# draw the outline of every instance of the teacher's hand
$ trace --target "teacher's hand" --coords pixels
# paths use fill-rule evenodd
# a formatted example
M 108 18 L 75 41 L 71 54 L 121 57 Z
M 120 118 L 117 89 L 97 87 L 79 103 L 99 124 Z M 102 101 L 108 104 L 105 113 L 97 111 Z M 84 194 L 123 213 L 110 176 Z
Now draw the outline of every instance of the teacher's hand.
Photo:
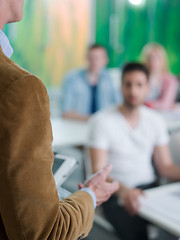
M 95 194 L 96 196 L 97 206 L 101 205 L 101 204 L 109 199 L 111 195 L 117 191 L 118 191 L 119 187 L 119 183 L 116 181 L 111 183 L 106 181 L 107 178 L 112 169 L 112 166 L 108 164 L 102 169 L 93 175 L 83 184 L 79 184 L 79 187 L 80 189 L 86 187 L 90 188 Z

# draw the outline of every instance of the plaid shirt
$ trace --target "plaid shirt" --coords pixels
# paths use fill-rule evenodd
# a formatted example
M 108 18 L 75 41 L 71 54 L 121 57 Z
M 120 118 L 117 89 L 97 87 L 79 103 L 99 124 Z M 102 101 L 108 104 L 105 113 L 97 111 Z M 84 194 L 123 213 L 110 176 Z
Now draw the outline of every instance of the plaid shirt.
M 9 58 L 12 56 L 13 52 L 13 50 L 6 35 L 5 35 L 1 29 L 0 30 L 0 45 L 5 55 Z

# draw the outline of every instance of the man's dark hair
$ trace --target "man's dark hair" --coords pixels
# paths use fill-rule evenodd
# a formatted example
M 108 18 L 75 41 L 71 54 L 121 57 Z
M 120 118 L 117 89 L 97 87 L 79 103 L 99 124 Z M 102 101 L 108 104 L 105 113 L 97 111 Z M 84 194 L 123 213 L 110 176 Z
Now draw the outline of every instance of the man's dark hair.
M 88 48 L 88 52 L 95 49 L 103 49 L 107 54 L 107 50 L 103 45 L 97 43 L 90 45 Z
M 149 79 L 149 72 L 146 66 L 143 64 L 136 62 L 130 62 L 126 64 L 125 64 L 122 70 L 122 81 L 123 79 L 125 74 L 131 72 L 138 71 L 143 72 L 146 76 L 148 81 Z

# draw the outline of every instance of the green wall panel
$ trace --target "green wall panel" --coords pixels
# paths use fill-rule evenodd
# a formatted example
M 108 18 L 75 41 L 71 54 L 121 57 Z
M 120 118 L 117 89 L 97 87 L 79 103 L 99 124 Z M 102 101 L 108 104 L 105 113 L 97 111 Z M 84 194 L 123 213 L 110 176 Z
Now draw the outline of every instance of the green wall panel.
M 146 0 L 144 6 L 139 6 L 139 7 L 131 5 L 128 0 L 96 0 L 96 42 L 104 44 L 108 49 L 110 60 L 109 67 L 116 67 L 121 66 L 125 61 L 139 60 L 141 51 L 144 45 L 149 42 L 157 42 L 163 45 L 166 49 L 169 57 L 170 69 L 176 74 L 180 74 L 180 26 L 179 28 L 180 16 L 179 12 L 180 6 L 180 0 Z M 114 24 L 112 24 L 111 19 L 114 19 Z

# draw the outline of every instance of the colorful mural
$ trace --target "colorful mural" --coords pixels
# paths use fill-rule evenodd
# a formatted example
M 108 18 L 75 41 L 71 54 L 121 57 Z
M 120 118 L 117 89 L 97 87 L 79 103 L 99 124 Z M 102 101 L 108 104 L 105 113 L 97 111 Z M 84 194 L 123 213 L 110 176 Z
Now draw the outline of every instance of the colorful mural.
M 61 82 L 64 75 L 68 70 L 78 67 L 80 67 L 84 64 L 84 60 L 89 34 L 90 2 L 89 0 L 65 0 L 67 1 L 59 0 L 26 0 L 24 7 L 24 19 L 19 23 L 13 24 L 6 26 L 5 31 L 9 38 L 15 50 L 12 59 L 21 66 L 40 77 L 44 82 L 46 86 L 58 86 Z

